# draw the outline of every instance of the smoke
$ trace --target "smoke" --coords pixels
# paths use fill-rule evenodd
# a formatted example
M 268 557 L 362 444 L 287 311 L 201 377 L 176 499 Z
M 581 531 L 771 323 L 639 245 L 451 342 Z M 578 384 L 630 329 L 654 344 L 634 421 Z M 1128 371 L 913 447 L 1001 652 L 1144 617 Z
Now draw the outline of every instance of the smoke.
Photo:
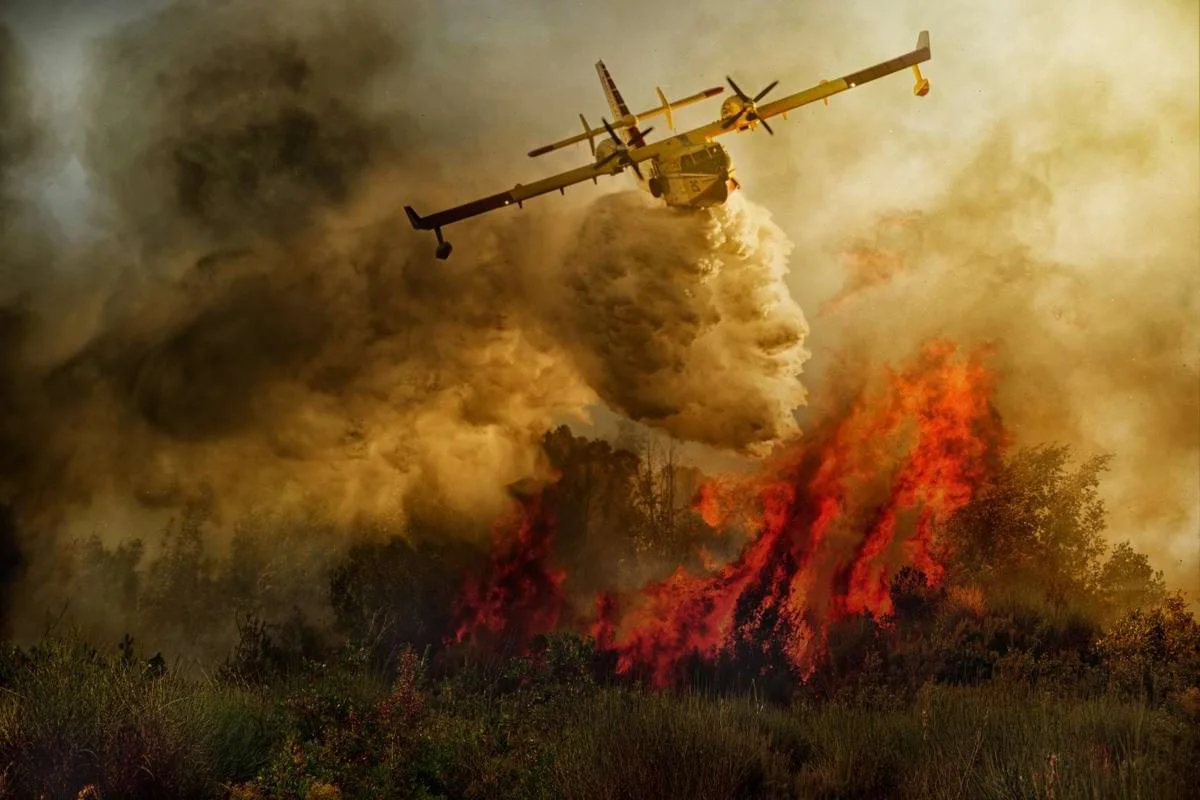
M 98 50 L 85 160 L 95 189 L 102 194 L 109 237 L 29 291 L 16 371 L 40 396 L 25 396 L 24 413 L 8 421 L 4 439 L 25 456 L 17 492 L 56 495 L 85 504 L 105 491 L 167 504 L 202 481 L 213 486 L 222 503 L 242 507 L 268 488 L 323 495 L 338 513 L 398 513 L 404 494 L 453 474 L 460 494 L 471 494 L 471 475 L 495 475 L 488 486 L 531 469 L 530 445 L 558 405 L 578 406 L 578 384 L 555 370 L 516 325 L 495 319 L 491 299 L 453 285 L 454 275 L 423 275 L 425 259 L 413 260 L 408 235 L 382 219 L 380 197 L 370 187 L 403 169 L 410 122 L 396 105 L 381 103 L 377 84 L 403 72 L 408 43 L 363 6 L 320 16 L 298 5 L 267 17 L 247 3 L 207 7 L 176 5 L 111 36 Z
M 9 367 L 19 343 L 23 313 L 22 305 L 31 282 L 31 274 L 46 251 L 39 220 L 23 206 L 19 190 L 19 178 L 23 164 L 37 154 L 41 138 L 25 79 L 26 65 L 25 56 L 8 27 L 0 22 L 0 382 L 0 417 L 11 417 L 14 409 L 7 391 Z M 0 634 L 8 634 L 9 583 L 23 563 L 14 517 L 0 494 Z M 9 449 L 4 437 L 0 435 L 0 475 L 17 455 Z
M 805 322 L 782 284 L 788 245 L 762 212 L 744 205 L 691 218 L 654 212 L 629 229 L 610 225 L 599 248 L 597 226 L 633 202 L 627 194 L 603 198 L 591 215 L 490 216 L 454 231 L 457 253 L 447 264 L 433 261 L 430 242 L 409 229 L 399 209 L 416 198 L 463 200 L 466 184 L 447 194 L 435 165 L 452 162 L 461 142 L 441 136 L 455 119 L 422 103 L 427 77 L 414 70 L 421 20 L 378 3 L 326 5 L 299 0 L 280 5 L 179 3 L 114 30 L 91 48 L 82 156 L 95 201 L 96 241 L 62 246 L 0 313 L 15 326 L 2 395 L 0 498 L 15 506 L 31 566 L 23 591 L 32 620 L 53 604 L 46 584 L 77 536 L 98 535 L 109 548 L 140 536 L 149 559 L 168 542 L 161 532 L 172 515 L 198 519 L 210 544 L 228 548 L 239 518 L 264 511 L 318 514 L 352 537 L 370 529 L 400 532 L 416 517 L 470 532 L 508 507 L 508 484 L 544 470 L 540 436 L 557 420 L 581 417 L 598 395 L 631 417 L 682 436 L 734 448 L 753 448 L 790 432 L 790 407 L 804 400 L 798 381 Z M 637 253 L 637 269 L 623 279 L 613 273 L 623 254 Z M 720 393 L 703 386 L 716 368 L 728 374 Z M 5 278 L 5 299 L 22 286 Z M 675 251 L 646 245 L 670 239 Z M 649 336 L 663 349 L 647 355 Z
M 808 354 L 802 347 L 808 329 L 803 314 L 783 284 L 791 245 L 764 209 L 735 194 L 725 205 L 695 214 L 669 209 L 639 194 L 621 193 L 598 200 L 583 226 L 577 247 L 565 260 L 573 269 L 567 311 L 585 376 L 610 407 L 664 430 L 676 438 L 749 453 L 795 433 L 794 410 L 806 402 L 799 376 Z
M 29 165 L 45 152 L 45 137 L 37 119 L 27 77 L 28 67 L 27 56 L 7 26 L 0 22 L 0 335 L 0 366 L 7 360 L 15 339 L 17 305 L 31 289 L 35 272 L 48 258 L 49 249 L 43 216 L 23 201 L 22 185 L 27 178 Z
M 852 373 L 914 350 L 931 335 L 949 335 L 964 343 L 991 343 L 1003 375 L 996 403 L 1021 444 L 1056 441 L 1073 445 L 1079 455 L 1114 453 L 1114 471 L 1104 480 L 1112 541 L 1133 540 L 1176 585 L 1195 589 L 1200 558 L 1200 334 L 1193 323 L 1200 311 L 1200 194 L 1200 140 L 1195 99 L 1185 100 L 1178 85 L 1157 89 L 1150 98 L 1122 97 L 1123 89 L 1080 75 L 1038 87 L 980 142 L 972 158 L 949 175 L 943 192 L 924 208 L 884 214 L 864 234 L 848 235 L 836 244 L 846 276 L 842 289 L 822 306 L 819 325 L 824 346 L 814 359 L 820 378 L 846 370 Z
M 114 30 L 89 53 L 80 154 L 95 202 L 96 241 L 68 245 L 22 193 L 22 176 L 46 142 L 33 120 L 33 88 L 9 35 L 0 41 L 0 502 L 14 505 L 26 561 L 54 562 L 60 535 L 98 533 L 110 543 L 153 536 L 166 517 L 199 495 L 215 497 L 211 527 L 226 530 L 247 507 L 316 507 L 342 525 L 374 519 L 398 531 L 414 514 L 490 519 L 507 500 L 506 484 L 542 469 L 538 441 L 552 421 L 578 416 L 595 400 L 675 436 L 752 454 L 795 431 L 790 411 L 804 402 L 801 367 L 822 393 L 879 362 L 901 360 L 932 334 L 993 343 L 1004 371 L 998 401 L 1011 427 L 1028 441 L 1061 440 L 1118 455 L 1109 490 L 1115 535 L 1151 552 L 1172 578 L 1193 581 L 1200 524 L 1195 260 L 1197 149 L 1194 63 L 1163 58 L 1196 38 L 1177 8 L 942 13 L 936 19 L 852 3 L 822 13 L 703 4 L 684 21 L 675 9 L 640 7 L 658 46 L 646 50 L 609 9 L 514 6 L 517 31 L 453 5 L 290 2 L 179 3 Z M 582 149 L 518 168 L 513 156 L 557 137 L 581 96 L 596 102 L 595 76 L 584 66 L 545 81 L 545 63 L 576 63 L 585 43 L 607 58 L 630 100 L 659 80 L 672 97 L 719 81 L 726 67 L 698 77 L 696 64 L 723 63 L 748 86 L 783 77 L 782 92 L 890 55 L 922 26 L 933 29 L 932 95 L 919 101 L 872 84 L 776 126 L 777 136 L 728 136 L 740 179 L 755 199 L 694 216 L 678 215 L 631 194 L 610 195 L 581 210 L 582 190 L 452 227 L 455 257 L 441 264 L 398 212 L 406 202 L 433 209 L 491 192 L 529 174 L 578 164 Z M 821 317 L 810 334 L 794 297 Z

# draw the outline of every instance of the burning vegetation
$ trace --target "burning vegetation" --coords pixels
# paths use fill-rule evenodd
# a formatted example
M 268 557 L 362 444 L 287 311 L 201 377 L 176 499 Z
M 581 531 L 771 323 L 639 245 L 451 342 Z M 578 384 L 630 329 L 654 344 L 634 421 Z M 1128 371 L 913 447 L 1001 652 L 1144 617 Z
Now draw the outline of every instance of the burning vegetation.
M 445 33 L 442 4 L 232 2 L 180 2 L 110 32 L 90 50 L 77 154 L 94 196 L 94 229 L 70 241 L 28 195 L 58 143 L 39 111 L 20 41 L 0 24 L 0 625 L 0 798 L 670 798 L 1186 796 L 1200 778 L 1200 629 L 1180 585 L 1194 544 L 1177 535 L 1195 518 L 1195 306 L 1196 199 L 1158 186 L 1195 140 L 1194 117 L 1164 79 L 1100 91 L 1092 68 L 1058 68 L 1062 82 L 1031 82 L 991 128 L 946 150 L 956 161 L 921 211 L 857 218 L 855 194 L 825 197 L 818 169 L 790 181 L 806 205 L 778 205 L 840 242 L 797 246 L 766 209 L 739 193 L 722 207 L 684 217 L 627 191 L 472 225 L 454 262 L 431 270 L 423 242 L 395 220 L 402 203 L 488 176 L 487 163 L 463 156 L 462 123 L 422 65 L 430 42 L 496 69 L 480 43 Z M 813 164 L 837 164 L 839 188 L 869 166 L 833 122 Z M 840 257 L 842 270 L 812 332 L 798 301 Z M 638 434 L 582 436 L 569 425 L 601 404 Z M 684 458 L 682 441 L 741 464 L 726 471 Z M 1072 121 L 1107 103 L 1124 110 L 1093 126 Z M 1094 222 L 1117 208 L 1136 237 Z M 796 249 L 809 287 L 788 284 Z M 414 183 L 434 165 L 445 173 L 436 187 Z M 1135 61 L 1155 37 L 1126 37 Z
M 1104 545 L 1105 510 L 1097 492 L 1106 458 L 1073 464 L 1067 447 L 1013 448 L 992 399 L 1001 376 L 990 366 L 991 354 L 936 340 L 911 362 L 886 371 L 750 474 L 707 477 L 643 440 L 636 451 L 554 429 L 542 440 L 552 473 L 544 483 L 514 487 L 511 513 L 498 520 L 484 550 L 427 522 L 390 537 L 377 531 L 309 576 L 326 586 L 326 609 L 303 611 L 276 593 L 297 580 L 296 565 L 258 547 L 249 523 L 228 561 L 207 558 L 198 544 L 213 508 L 199 497 L 170 535 L 171 546 L 148 563 L 141 547 L 109 549 L 96 540 L 75 553 L 76 586 L 107 595 L 111 613 L 150 641 L 172 631 L 170 603 L 188 605 L 186 639 L 219 641 L 224 613 L 242 611 L 236 645 L 198 699 L 186 664 L 138 653 L 128 636 L 113 657 L 56 631 L 31 650 L 6 650 L 0 676 L 10 693 L 0 735 L 6 790 L 69 797 L 82 786 L 113 796 L 265 797 L 632 797 L 651 788 L 655 797 L 959 796 L 1017 791 L 1050 797 L 1097 785 L 1103 794 L 1185 796 L 1200 750 L 1200 624 L 1133 547 Z M 229 707 L 260 732 L 242 743 L 214 712 Z M 296 545 L 320 540 L 316 521 L 258 520 L 297 527 Z M 36 767 L 66 747 L 68 767 L 46 771 Z M 81 711 L 54 700 L 89 697 Z M 1138 725 L 1150 725 L 1148 739 L 1129 736 Z
M 898 619 L 941 611 L 976 621 L 1021 603 L 1059 608 L 1093 633 L 1125 611 L 1163 599 L 1162 576 L 1126 543 L 1109 552 L 1103 538 L 1105 510 L 1096 490 L 1108 458 L 1093 458 L 1072 471 L 1066 447 L 1013 450 L 992 398 L 997 381 L 986 351 L 965 353 L 948 341 L 932 341 L 912 363 L 890 372 L 794 442 L 780 447 L 761 472 L 700 483 L 676 523 L 692 535 L 674 536 L 678 565 L 660 565 L 660 576 L 634 587 L 583 592 L 574 586 L 577 567 L 587 585 L 588 560 L 572 561 L 570 540 L 595 534 L 579 506 L 603 507 L 606 498 L 555 485 L 522 503 L 516 518 L 495 528 L 495 543 L 488 564 L 460 595 L 455 643 L 473 639 L 477 648 L 527 652 L 535 638 L 560 630 L 589 635 L 616 676 L 637 679 L 659 689 L 692 685 L 698 669 L 740 686 L 752 681 L 797 686 L 831 665 L 830 636 L 864 621 L 894 636 Z M 709 551 L 739 538 L 741 549 L 722 562 Z M 562 461 L 564 487 L 570 487 L 579 464 Z M 981 667 L 1006 653 L 989 649 Z M 740 525 L 724 531 L 722 522 L 736 516 Z M 609 574 L 621 571 L 616 547 Z M 571 529 L 560 533 L 560 517 Z
M 708 662 L 727 657 L 808 674 L 822 651 L 828 622 L 850 614 L 884 615 L 892 611 L 889 590 L 892 576 L 906 564 L 917 568 L 937 587 L 945 572 L 936 530 L 971 499 L 992 471 L 1002 444 L 1002 429 L 991 404 L 991 377 L 978 355 L 959 358 L 952 343 L 934 341 L 912 366 L 888 375 L 882 392 L 858 398 L 841 419 L 831 420 L 796 443 L 781 447 L 767 471 L 754 480 L 758 510 L 750 540 L 735 560 L 697 575 L 682 566 L 630 597 L 618 598 L 606 592 L 597 598 L 598 617 L 593 624 L 599 651 L 617 654 L 617 674 L 640 673 L 660 688 L 681 682 L 680 667 L 694 655 Z M 555 520 L 545 503 L 527 503 L 514 537 L 499 538 L 484 595 L 471 586 L 463 632 L 474 628 L 520 636 L 551 631 L 564 599 L 560 589 L 567 574 L 549 565 Z M 697 498 L 712 501 L 713 493 L 702 489 Z

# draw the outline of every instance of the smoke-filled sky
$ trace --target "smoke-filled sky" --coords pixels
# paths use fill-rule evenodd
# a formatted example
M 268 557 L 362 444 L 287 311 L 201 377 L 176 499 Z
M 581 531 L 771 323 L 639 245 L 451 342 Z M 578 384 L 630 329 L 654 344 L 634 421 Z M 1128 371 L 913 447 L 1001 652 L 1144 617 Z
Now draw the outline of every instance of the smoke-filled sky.
M 1191 2 L 1005 2 L 685 3 L 465 2 L 137 2 L 17 3 L 0 12 L 0 302 L 1 497 L 43 522 L 118 536 L 175 503 L 201 475 L 231 507 L 315 494 L 340 514 L 404 515 L 416 496 L 457 509 L 494 510 L 506 482 L 538 470 L 537 438 L 550 422 L 600 407 L 722 451 L 752 452 L 792 432 L 791 409 L 852 374 L 912 353 L 932 334 L 996 345 L 1001 411 L 1019 442 L 1061 441 L 1116 457 L 1105 488 L 1113 535 L 1148 551 L 1175 587 L 1200 589 L 1200 191 L 1198 10 Z M 745 195 L 689 232 L 654 216 L 620 177 L 446 229 L 457 249 L 448 263 L 432 259 L 432 238 L 407 230 L 402 204 L 426 213 L 584 162 L 586 145 L 530 161 L 524 153 L 608 112 L 592 64 L 604 58 L 632 108 L 653 106 L 655 85 L 678 97 L 733 77 L 749 92 L 780 79 L 774 98 L 910 50 L 922 28 L 932 31 L 931 95 L 915 99 L 908 75 L 892 76 L 795 113 L 766 132 L 726 136 Z M 717 114 L 716 101 L 677 113 L 681 128 Z

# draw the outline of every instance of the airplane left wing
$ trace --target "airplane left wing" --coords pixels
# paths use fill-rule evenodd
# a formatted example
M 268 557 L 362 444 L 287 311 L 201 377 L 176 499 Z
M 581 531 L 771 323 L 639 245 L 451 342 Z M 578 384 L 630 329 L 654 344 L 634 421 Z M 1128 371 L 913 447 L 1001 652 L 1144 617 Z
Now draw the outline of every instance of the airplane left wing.
M 922 97 L 929 92 L 929 82 L 921 76 L 918 65 L 931 59 L 929 31 L 920 31 L 915 50 L 892 59 L 830 81 L 823 81 L 818 85 L 756 108 L 745 117 L 747 122 L 762 120 L 786 113 L 792 110 L 911 67 L 916 77 L 913 93 Z M 687 132 L 686 136 L 696 139 L 708 139 L 740 129 L 744 125 L 730 124 L 728 120 L 718 120 Z
M 597 177 L 621 174 L 627 165 L 644 161 L 652 157 L 656 151 L 652 146 L 628 149 L 622 158 L 609 160 L 603 164 L 590 164 L 525 185 L 517 184 L 513 189 L 486 197 L 424 217 L 418 215 L 411 206 L 405 206 L 406 213 L 413 227 L 419 230 L 433 230 L 438 238 L 437 258 L 445 260 L 453 248 L 444 239 L 441 232 L 443 226 L 514 204 L 520 206 L 528 199 L 557 190 L 565 194 L 566 187 L 588 180 L 596 181 Z

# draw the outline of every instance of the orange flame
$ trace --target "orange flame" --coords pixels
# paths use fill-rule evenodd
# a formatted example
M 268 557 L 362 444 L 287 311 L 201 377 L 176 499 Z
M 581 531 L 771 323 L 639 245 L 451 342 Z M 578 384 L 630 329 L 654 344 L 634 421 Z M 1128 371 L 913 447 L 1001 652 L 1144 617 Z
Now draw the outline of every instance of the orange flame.
M 828 623 L 843 615 L 865 613 L 880 617 L 892 611 L 889 589 L 892 576 L 906 564 L 922 570 L 932 586 L 942 582 L 944 545 L 937 540 L 939 525 L 971 499 L 975 488 L 983 484 L 1003 444 L 1004 433 L 991 404 L 994 380 L 984 363 L 987 352 L 961 357 L 952 342 L 934 341 L 904 371 L 887 371 L 884 390 L 877 395 L 862 394 L 846 414 L 783 450 L 758 484 L 757 532 L 734 561 L 719 566 L 706 560 L 707 574 L 696 575 L 681 566 L 663 580 L 649 584 L 625 603 L 606 591 L 598 595 L 591 630 L 599 649 L 614 654 L 618 673 L 640 676 L 659 687 L 679 681 L 687 664 L 697 658 L 707 662 L 743 654 L 787 666 L 802 678 L 810 674 L 822 652 Z M 460 642 L 472 629 L 526 636 L 550 630 L 559 622 L 564 574 L 545 567 L 554 532 L 541 502 L 531 502 L 513 540 L 505 539 L 486 586 L 471 585 L 463 603 L 470 612 L 456 634 Z M 732 482 L 700 491 L 694 506 L 711 526 L 723 522 Z
M 522 506 L 515 518 L 493 528 L 493 556 L 484 580 L 470 578 L 463 590 L 456 611 L 458 620 L 454 640 L 461 643 L 471 637 L 512 638 L 518 647 L 523 646 L 533 637 L 556 629 L 564 603 L 562 587 L 567 572 L 548 566 L 555 530 L 545 494 L 539 494 L 522 501 Z
M 619 654 L 618 672 L 640 672 L 659 687 L 676 681 L 679 666 L 690 656 L 711 660 L 741 645 L 768 651 L 774 649 L 802 676 L 810 671 L 829 618 L 862 611 L 882 616 L 892 610 L 888 590 L 892 573 L 906 563 L 923 570 L 934 585 L 943 578 L 935 538 L 938 523 L 966 503 L 983 479 L 1003 434 L 990 406 L 992 381 L 979 356 L 956 361 L 954 344 L 936 341 L 927 347 L 916 364 L 904 372 L 888 374 L 888 390 L 880 399 L 861 398 L 846 417 L 823 434 L 793 447 L 761 490 L 762 530 L 736 560 L 710 576 L 693 576 L 681 568 L 664 581 L 648 586 L 608 645 Z

